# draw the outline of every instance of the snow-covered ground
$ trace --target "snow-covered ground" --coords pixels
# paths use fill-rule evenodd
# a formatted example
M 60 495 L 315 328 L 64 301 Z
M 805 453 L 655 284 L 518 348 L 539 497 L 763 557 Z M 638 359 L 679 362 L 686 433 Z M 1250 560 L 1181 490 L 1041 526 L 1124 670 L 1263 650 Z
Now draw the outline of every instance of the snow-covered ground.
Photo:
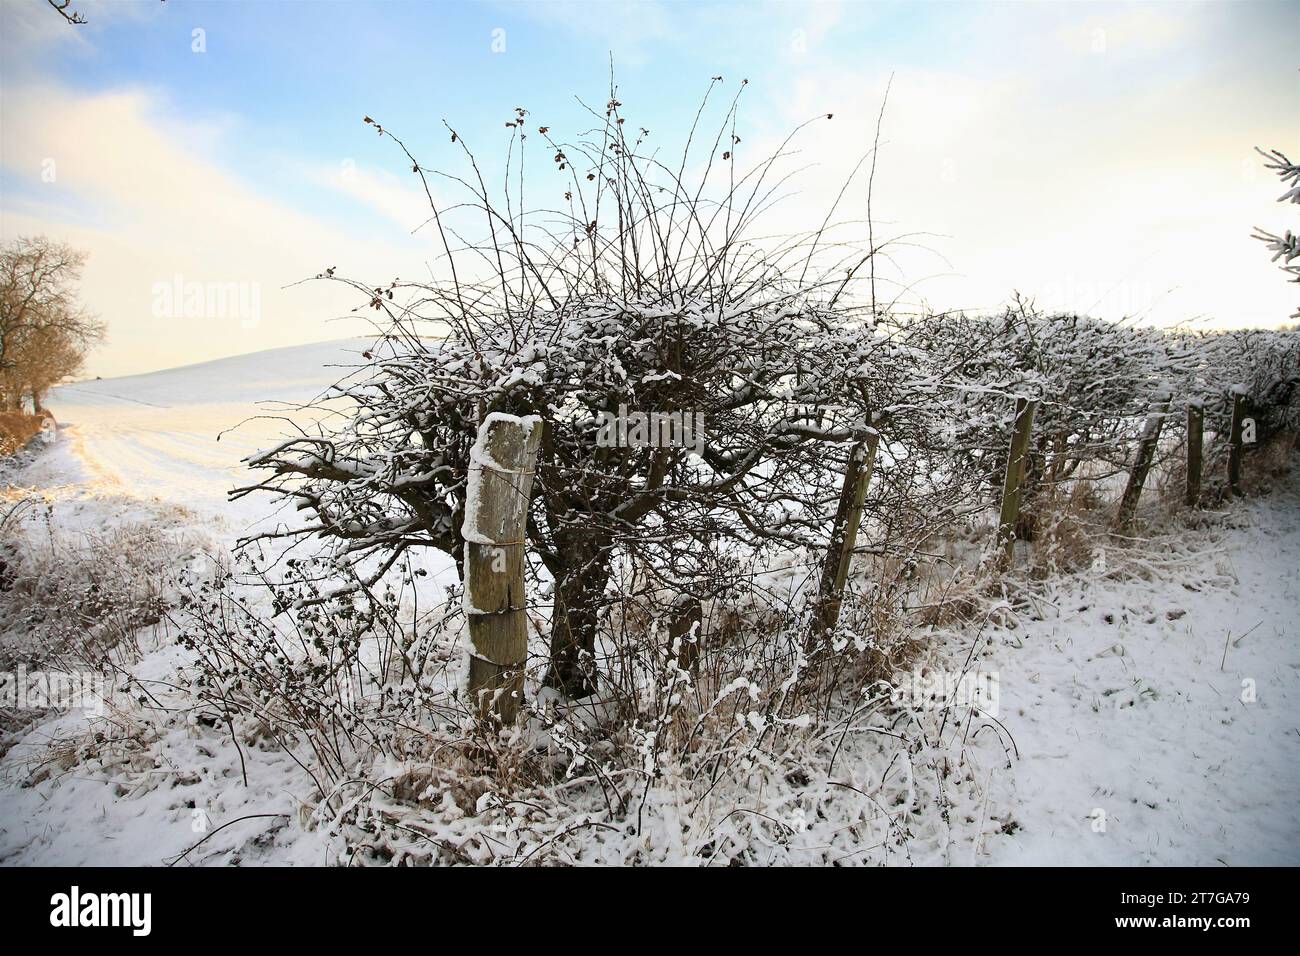
M 988 642 L 981 669 L 998 673 L 1000 720 L 1015 747 L 1009 767 L 994 733 L 977 733 L 964 747 L 973 784 L 950 787 L 951 823 L 932 808 L 906 824 L 917 838 L 916 852 L 885 854 L 885 862 L 1235 865 L 1300 863 L 1300 486 L 1293 477 L 1267 498 L 1239 504 L 1192 527 L 1175 518 L 1139 546 L 1107 548 L 1089 571 L 1034 584 L 1035 597 L 1014 613 L 948 635 L 930 659 L 961 660 L 974 641 Z M 49 402 L 64 428 L 60 438 L 8 480 L 49 501 L 58 532 L 75 534 L 126 522 L 160 521 L 201 534 L 216 551 L 266 516 L 266 500 L 226 503 L 226 490 L 248 480 L 238 460 L 282 434 L 283 424 L 257 402 L 301 403 L 336 379 L 366 343 L 346 342 L 285 349 L 164 372 L 64 387 Z M 141 724 L 126 729 L 143 749 L 115 751 L 90 745 L 33 779 L 32 758 L 51 738 L 85 730 L 83 718 L 70 714 L 39 723 L 0 760 L 0 864 L 154 864 L 178 857 L 207 834 L 186 862 L 340 862 L 339 844 L 304 824 L 304 778 L 290 757 L 274 749 L 235 748 L 222 736 Z M 899 772 L 878 736 L 846 736 L 835 779 L 840 801 Z M 813 804 L 784 806 L 810 854 L 825 841 L 842 840 L 849 824 L 826 819 Z M 182 658 L 179 648 L 161 639 L 133 672 L 166 683 Z M 627 849 L 611 843 L 598 857 L 617 860 Z M 663 819 L 678 811 L 658 799 Z M 863 847 L 862 862 L 882 859 Z M 613 839 L 592 828 L 592 841 Z
M 986 666 L 1000 674 L 1001 714 L 1021 753 L 1011 773 L 993 779 L 993 800 L 1008 807 L 1019 828 L 1009 838 L 991 844 L 990 863 L 1223 866 L 1300 864 L 1300 486 L 1293 479 L 1268 498 L 1233 508 L 1225 523 L 1205 531 L 1165 530 L 1136 552 L 1111 552 L 1088 572 L 1051 583 L 1038 619 L 1022 614 L 1019 628 L 995 633 L 996 652 Z

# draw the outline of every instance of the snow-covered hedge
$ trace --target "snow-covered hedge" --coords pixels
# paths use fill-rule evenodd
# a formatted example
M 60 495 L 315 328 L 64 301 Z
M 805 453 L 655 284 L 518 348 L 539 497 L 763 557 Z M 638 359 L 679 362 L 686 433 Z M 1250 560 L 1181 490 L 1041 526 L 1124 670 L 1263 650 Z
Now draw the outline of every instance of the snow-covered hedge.
M 867 545 L 901 560 L 960 519 L 994 506 L 1004 468 L 1015 398 L 1037 399 L 1025 498 L 1068 481 L 1121 473 L 1151 407 L 1169 402 L 1168 438 L 1176 438 L 1186 402 L 1204 405 L 1212 434 L 1224 435 L 1229 390 L 1244 391 L 1265 433 L 1295 426 L 1296 336 L 1282 333 L 1182 335 L 1072 314 L 1044 313 L 1021 301 L 997 316 L 895 315 L 877 299 L 877 242 L 848 242 L 831 216 L 810 235 L 766 236 L 754 223 L 783 181 L 784 149 L 741 168 L 733 103 L 713 142 L 730 146 L 700 157 L 694 128 L 678 167 L 664 165 L 644 129 L 632 134 L 613 93 L 595 129 L 570 143 L 516 111 L 503 193 L 489 188 L 465 140 L 452 130 L 452 148 L 465 151 L 467 169 L 441 180 L 465 188 L 463 205 L 435 203 L 427 169 L 381 123 L 366 122 L 394 141 L 425 186 L 445 265 L 431 281 L 367 283 L 325 270 L 319 278 L 355 288 L 383 331 L 367 365 L 337 388 L 348 414 L 249 459 L 267 477 L 236 493 L 266 492 L 294 502 L 308 520 L 268 535 L 324 538 L 332 549 L 321 573 L 345 580 L 302 598 L 306 604 L 375 587 L 412 549 L 433 548 L 464 561 L 463 527 L 470 453 L 482 422 L 495 413 L 535 417 L 544 427 L 526 529 L 532 587 L 551 601 L 549 684 L 581 698 L 596 685 L 594 656 L 619 562 L 630 562 L 657 588 L 702 602 L 745 589 L 744 563 L 795 550 L 815 557 L 826 552 L 847 461 L 857 444 L 880 437 L 875 486 L 866 508 L 878 538 Z M 696 423 L 689 446 L 628 438 L 626 415 L 684 415 Z M 538 173 L 521 159 L 527 138 L 544 140 L 556 180 L 523 189 Z M 559 208 L 525 213 L 548 189 Z
M 1248 409 L 1258 420 L 1261 440 L 1279 431 L 1300 431 L 1300 331 L 1235 330 L 1184 337 L 1184 346 L 1198 358 L 1198 366 L 1181 381 L 1185 395 L 1202 397 L 1207 406 L 1207 420 L 1215 423 L 1218 431 L 1226 432 L 1231 406 L 1230 394 L 1236 390 L 1245 397 Z
M 1262 437 L 1300 427 L 1300 406 L 1295 388 L 1300 381 L 1300 333 L 1277 331 L 1174 333 L 1071 314 L 1044 314 L 1021 303 L 997 316 L 938 315 L 921 320 L 913 341 L 922 342 L 932 367 L 947 367 L 951 400 L 939 414 L 952 416 L 951 467 L 956 470 L 987 462 L 986 477 L 993 487 L 999 481 L 1010 431 L 1014 396 L 1039 401 L 1033 428 L 1028 490 L 1031 496 L 1039 486 L 1086 475 L 1096 477 L 1125 468 L 1148 411 L 1167 400 L 1166 436 L 1177 437 L 1182 427 L 1182 410 L 1190 403 L 1205 408 L 1207 428 L 1219 436 L 1227 435 L 1233 392 L 1243 394 L 1260 427 Z

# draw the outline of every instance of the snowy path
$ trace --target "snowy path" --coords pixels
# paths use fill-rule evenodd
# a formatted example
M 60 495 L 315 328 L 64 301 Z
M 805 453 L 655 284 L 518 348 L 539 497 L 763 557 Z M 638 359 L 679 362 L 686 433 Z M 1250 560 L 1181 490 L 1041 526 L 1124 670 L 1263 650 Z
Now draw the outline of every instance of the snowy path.
M 1233 513 L 1233 528 L 1153 541 L 1151 563 L 1162 570 L 1154 581 L 1100 579 L 1096 572 L 1063 581 L 1042 621 L 1023 620 L 1015 631 L 1002 631 L 990 667 L 1000 673 L 1001 715 L 1021 751 L 1013 771 L 993 781 L 994 799 L 1006 807 L 1020 827 L 1009 837 L 988 840 L 991 864 L 1229 865 L 1300 865 L 1300 492 L 1294 483 Z
M 247 499 L 233 503 L 226 500 L 230 489 L 248 483 L 253 476 L 241 461 L 251 453 L 280 441 L 292 430 L 284 415 L 308 424 L 312 417 L 291 410 L 318 395 L 354 365 L 366 340 L 343 340 L 256 353 L 147 374 L 77 383 L 54 389 L 47 403 L 60 424 L 60 440 L 15 477 L 20 485 L 39 490 L 46 499 L 74 501 L 81 510 L 106 514 L 105 520 L 182 507 L 210 526 L 220 539 L 231 541 L 269 513 L 266 502 Z

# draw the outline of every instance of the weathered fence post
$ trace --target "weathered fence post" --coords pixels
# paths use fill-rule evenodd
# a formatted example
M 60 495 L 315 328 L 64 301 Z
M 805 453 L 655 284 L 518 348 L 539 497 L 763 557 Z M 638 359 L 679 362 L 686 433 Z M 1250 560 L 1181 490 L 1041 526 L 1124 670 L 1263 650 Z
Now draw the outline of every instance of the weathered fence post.
M 1231 392 L 1232 402 L 1228 464 L 1228 482 L 1231 493 L 1235 495 L 1241 495 L 1241 469 L 1243 442 L 1244 397 L 1235 385 Z
M 1188 404 L 1186 412 L 1186 453 L 1185 504 L 1190 507 L 1196 507 L 1200 499 L 1202 464 L 1204 412 L 1199 400 L 1194 400 Z
M 471 452 L 462 535 L 466 541 L 464 604 L 470 641 L 468 691 L 481 717 L 493 716 L 504 724 L 514 723 L 522 700 L 527 644 L 527 628 L 524 577 L 524 541 L 535 463 L 544 425 L 535 417 L 522 418 L 494 412 L 480 426 L 477 440 Z
M 1016 525 L 1019 517 L 1022 487 L 1029 448 L 1032 425 L 1039 402 L 1019 397 L 1016 401 L 1014 428 L 1007 461 L 997 539 L 997 546 L 1000 552 L 998 559 L 1000 568 L 1009 568 L 1013 562 Z
M 1133 518 L 1146 480 L 1154 460 L 1161 431 L 1171 400 L 1171 396 L 1163 395 L 1157 397 L 1144 423 L 1127 483 L 1121 499 L 1115 523 L 1115 530 L 1122 530 L 1128 527 Z
M 848 573 L 855 547 L 867 490 L 872 473 L 879 442 L 879 434 L 874 431 L 854 446 L 849 457 L 833 527 L 831 540 L 824 565 L 819 594 L 820 600 L 820 621 L 823 628 L 830 629 L 837 623 Z
M 688 594 L 681 594 L 672 602 L 671 615 L 668 631 L 668 639 L 670 656 L 675 650 L 675 662 L 679 668 L 694 673 L 700 656 L 703 624 L 702 603 L 698 598 Z

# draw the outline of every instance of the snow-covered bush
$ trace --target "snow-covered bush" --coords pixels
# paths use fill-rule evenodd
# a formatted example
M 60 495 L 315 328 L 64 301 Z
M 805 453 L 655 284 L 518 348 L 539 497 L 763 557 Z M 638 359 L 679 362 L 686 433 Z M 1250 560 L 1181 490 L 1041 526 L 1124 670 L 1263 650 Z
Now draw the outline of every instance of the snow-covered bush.
M 1016 397 L 1038 400 L 1024 495 L 1029 506 L 1041 488 L 1080 477 L 1099 478 L 1124 468 L 1148 410 L 1163 397 L 1174 393 L 1194 362 L 1184 345 L 1158 331 L 1071 314 L 1045 314 L 1020 301 L 997 316 L 940 315 L 926 321 L 925 344 L 935 363 L 948 369 L 950 387 L 961 396 L 954 414 L 952 455 L 962 468 L 979 470 L 991 491 L 1000 490 Z M 969 342 L 980 343 L 970 355 Z
M 449 607 L 436 608 L 432 618 L 401 617 L 400 595 L 408 594 L 413 573 L 405 566 L 399 578 L 374 591 L 363 589 L 335 598 L 324 598 L 315 577 L 315 559 L 291 560 L 287 577 L 250 591 L 231 589 L 226 581 L 182 575 L 182 593 L 169 617 L 177 632 L 177 642 L 193 655 L 184 677 L 197 705 L 193 719 L 209 726 L 223 726 L 249 743 L 267 742 L 292 753 L 316 784 L 318 800 L 327 797 L 333 784 L 381 760 L 405 755 L 398 728 L 407 728 L 407 741 L 446 726 L 458 730 L 470 711 L 448 690 L 456 683 L 445 676 L 450 661 L 460 658 L 446 626 Z M 280 613 L 295 602 L 306 604 L 293 616 Z
M 1226 436 L 1231 412 L 1231 394 L 1238 391 L 1246 400 L 1248 413 L 1256 418 L 1261 442 L 1281 431 L 1300 431 L 1300 332 L 1252 329 L 1207 333 L 1189 339 L 1188 344 L 1198 356 L 1197 370 L 1186 386 L 1189 394 L 1198 394 L 1206 408 L 1207 426 Z
M 185 530 L 161 523 L 127 522 L 107 529 L 70 534 L 53 530 L 52 504 L 35 497 L 0 503 L 0 671 L 17 663 L 58 663 L 68 667 L 115 671 L 139 655 L 141 630 L 159 625 L 167 606 L 170 574 L 175 563 L 192 557 L 201 545 Z
M 619 101 L 611 96 L 595 131 L 571 143 L 557 140 L 520 110 L 510 124 L 513 150 L 531 135 L 548 143 L 566 207 L 524 215 L 523 168 L 507 166 L 506 182 L 520 181 L 519 193 L 491 194 L 462 138 L 452 134 L 475 173 L 462 180 L 467 203 L 491 224 L 491 235 L 457 248 L 448 210 L 433 205 L 431 220 L 448 252 L 446 278 L 430 283 L 352 284 L 387 322 L 372 365 L 338 389 L 355 410 L 343 428 L 291 440 L 250 460 L 271 475 L 254 488 L 293 499 L 311 518 L 302 531 L 335 541 L 334 567 L 366 567 L 355 584 L 372 584 L 410 548 L 433 547 L 461 559 L 468 455 L 480 424 L 493 412 L 536 416 L 545 426 L 526 538 L 542 579 L 555 595 L 548 683 L 578 698 L 592 691 L 597 633 L 615 558 L 631 559 L 661 584 L 703 600 L 731 586 L 701 562 L 724 542 L 737 553 L 824 545 L 846 454 L 896 404 L 908 375 L 895 342 L 876 332 L 874 308 L 858 286 L 873 251 L 829 236 L 827 227 L 785 241 L 761 237 L 754 222 L 783 181 L 780 152 L 740 169 L 732 103 L 706 157 L 685 150 L 677 170 L 664 165 L 640 138 L 629 140 Z M 610 418 L 639 413 L 686 414 L 704 426 L 692 448 L 657 441 L 601 440 Z M 692 163 L 703 168 L 696 182 L 682 177 Z M 423 180 L 429 172 L 412 158 L 413 171 Z
M 754 864 L 788 844 L 792 859 L 843 856 L 869 833 L 870 860 L 910 854 L 913 842 L 942 850 L 944 834 L 912 808 L 978 807 L 979 787 L 968 763 L 966 736 L 985 730 L 988 756 L 999 757 L 998 725 L 963 705 L 914 707 L 892 700 L 889 678 L 915 654 L 896 595 L 849 594 L 836 632 L 809 639 L 806 617 L 791 595 L 799 568 L 769 570 L 745 600 L 705 610 L 711 625 L 694 672 L 679 667 L 664 647 L 658 604 L 625 595 L 611 629 L 629 652 L 610 664 L 603 680 L 614 692 L 576 707 L 549 707 L 545 693 L 530 695 L 522 723 L 510 734 L 486 733 L 469 701 L 458 695 L 456 603 L 414 611 L 414 579 L 405 569 L 380 592 L 361 591 L 304 605 L 301 614 L 270 617 L 253 594 L 241 597 L 210 582 L 197 582 L 173 615 L 183 646 L 195 656 L 186 690 L 196 703 L 185 716 L 195 730 L 225 734 L 239 749 L 284 749 L 313 781 L 303 803 L 303 823 L 339 843 L 339 853 L 351 863 L 522 863 L 579 859 L 631 863 L 690 858 Z M 320 593 L 312 568 L 296 565 L 286 580 L 267 583 L 277 607 L 288 607 Z M 729 811 L 747 802 L 759 780 L 771 812 L 737 817 Z M 866 770 L 857 746 L 840 751 L 846 737 L 877 740 Z M 824 845 L 803 834 L 811 826 L 826 831 Z M 896 763 L 902 771 L 879 779 L 879 767 Z M 661 653 L 637 653 L 642 641 Z M 967 733 L 943 733 L 945 722 Z
M 820 229 L 784 240 L 763 236 L 754 223 L 785 181 L 781 152 L 740 170 L 732 105 L 707 157 L 686 151 L 675 168 L 626 135 L 619 102 L 611 97 L 594 134 L 563 144 L 518 113 L 511 124 L 512 149 L 541 135 L 563 181 L 565 208 L 525 215 L 522 195 L 491 196 L 467 147 L 466 207 L 491 224 L 490 236 L 467 242 L 450 209 L 434 206 L 431 221 L 449 257 L 438 282 L 351 283 L 383 325 L 368 362 L 330 395 L 339 425 L 282 443 L 249 460 L 269 476 L 235 493 L 267 492 L 296 503 L 306 520 L 247 542 L 279 556 L 280 539 L 327 541 L 263 577 L 276 617 L 220 588 L 197 588 L 178 623 L 196 660 L 192 686 L 204 705 L 203 720 L 250 740 L 262 735 L 291 751 L 312 771 L 325 804 L 343 780 L 373 779 L 383 761 L 412 761 L 424 768 L 456 752 L 464 775 L 491 776 L 491 789 L 578 780 L 623 808 L 631 792 L 673 773 L 703 797 L 720 777 L 784 763 L 793 742 L 833 719 L 851 722 L 879 706 L 880 686 L 914 648 L 900 630 L 916 544 L 936 532 L 964 500 L 968 482 L 949 465 L 950 394 L 939 365 L 912 341 L 911 326 L 876 309 L 868 282 L 874 250 Z M 460 691 L 462 611 L 454 593 L 419 620 L 405 614 L 401 592 L 414 583 L 413 552 L 430 547 L 463 562 L 469 456 L 482 422 L 495 413 L 537 417 L 544 425 L 526 534 L 532 642 L 521 725 L 510 735 L 479 724 Z M 834 631 L 812 626 L 818 581 L 848 456 L 875 429 L 881 436 L 874 510 L 893 569 L 877 590 L 847 595 Z M 625 413 L 683 413 L 704 426 L 688 446 L 609 439 L 609 422 Z M 416 176 L 432 175 L 407 153 Z

